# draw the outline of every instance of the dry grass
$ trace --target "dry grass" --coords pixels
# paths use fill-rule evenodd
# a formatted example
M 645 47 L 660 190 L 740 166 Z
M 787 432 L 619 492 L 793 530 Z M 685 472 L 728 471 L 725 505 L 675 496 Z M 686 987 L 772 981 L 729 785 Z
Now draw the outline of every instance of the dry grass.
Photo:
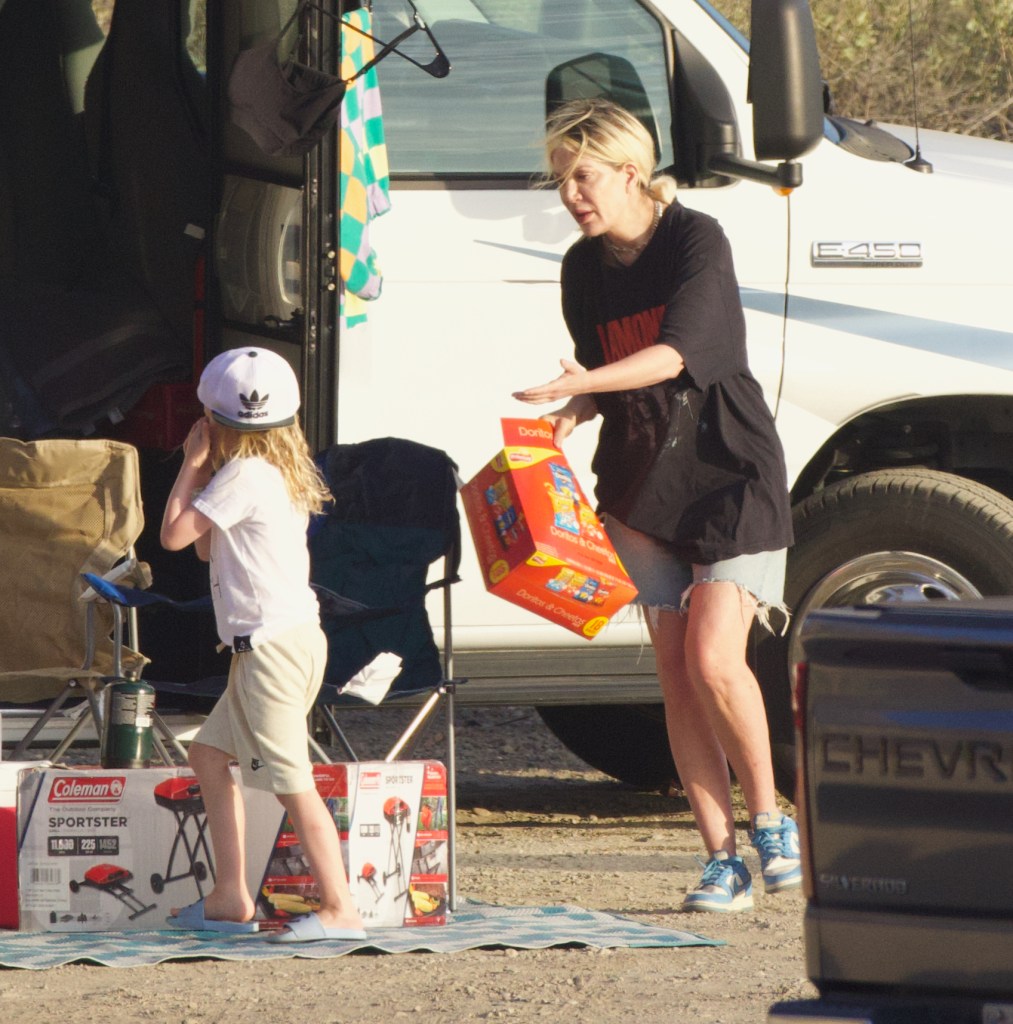
M 837 114 L 854 118 L 913 123 L 916 103 L 919 122 L 923 127 L 1007 140 L 1013 139 L 1013 0 L 910 0 L 910 4 L 900 0 L 811 0 L 823 75 L 830 86 Z M 748 36 L 749 26 L 749 0 L 718 0 L 718 4 Z

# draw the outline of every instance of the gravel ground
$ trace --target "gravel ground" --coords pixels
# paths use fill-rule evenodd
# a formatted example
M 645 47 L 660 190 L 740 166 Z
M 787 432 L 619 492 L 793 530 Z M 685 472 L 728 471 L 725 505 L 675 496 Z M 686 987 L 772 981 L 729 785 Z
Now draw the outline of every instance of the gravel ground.
M 607 1024 L 636 1015 L 639 1024 L 759 1024 L 772 1001 L 815 995 L 805 976 L 801 926 L 803 899 L 797 891 L 767 898 L 758 886 L 755 911 L 732 915 L 685 915 L 678 910 L 683 893 L 700 875 L 696 857 L 703 853 L 684 798 L 634 792 L 586 766 L 558 743 L 530 708 L 466 709 L 458 713 L 458 896 L 505 905 L 574 904 L 724 940 L 725 946 L 669 949 L 474 951 L 450 955 L 350 955 L 323 961 L 293 959 L 256 963 L 211 961 L 179 962 L 122 970 L 76 964 L 43 972 L 0 971 L 0 1018 L 7 1024 L 156 1021 L 183 1024 L 244 1024 L 307 1020 L 317 1024 L 372 1024 L 422 1013 L 454 1022 L 508 1019 L 563 1024 Z M 361 756 L 381 756 L 383 742 L 399 723 L 401 711 L 386 711 L 346 716 Z M 442 739 L 436 730 L 419 745 L 416 756 L 441 758 Z M 744 836 L 747 815 L 740 809 L 739 826 L 748 864 L 758 867 Z

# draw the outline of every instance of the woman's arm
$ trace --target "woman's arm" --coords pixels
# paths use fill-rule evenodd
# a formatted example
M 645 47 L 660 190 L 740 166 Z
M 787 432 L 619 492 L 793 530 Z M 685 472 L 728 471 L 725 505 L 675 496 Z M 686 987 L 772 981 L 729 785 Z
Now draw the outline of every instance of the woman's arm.
M 211 478 L 210 445 L 210 424 L 203 417 L 192 426 L 184 445 L 184 457 L 183 462 L 166 504 L 160 534 L 161 545 L 168 550 L 181 550 L 194 542 L 198 556 L 205 561 L 210 557 L 210 531 L 213 524 L 209 518 L 192 506 L 191 501 L 193 492 L 205 486 Z

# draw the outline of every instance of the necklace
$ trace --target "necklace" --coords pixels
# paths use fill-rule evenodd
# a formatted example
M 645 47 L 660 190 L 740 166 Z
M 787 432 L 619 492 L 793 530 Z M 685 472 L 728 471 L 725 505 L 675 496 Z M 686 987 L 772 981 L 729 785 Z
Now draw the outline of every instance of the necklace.
M 615 259 L 621 263 L 630 258 L 635 259 L 646 247 L 653 237 L 661 217 L 662 211 L 662 205 L 660 201 L 655 201 L 653 218 L 646 236 L 642 242 L 632 246 L 621 246 L 614 243 L 608 238 L 607 234 L 603 236 L 603 240 L 608 250 Z

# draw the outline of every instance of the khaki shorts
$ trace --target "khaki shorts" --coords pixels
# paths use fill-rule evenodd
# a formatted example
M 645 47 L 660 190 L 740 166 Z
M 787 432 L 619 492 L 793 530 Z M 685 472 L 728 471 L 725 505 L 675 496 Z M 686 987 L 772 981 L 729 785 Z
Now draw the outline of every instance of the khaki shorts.
M 283 795 L 311 791 L 315 787 L 308 749 L 307 718 L 322 684 L 327 655 L 327 639 L 317 623 L 310 623 L 288 631 L 253 650 L 232 654 L 227 689 L 195 736 L 195 741 L 225 752 L 238 760 L 245 785 Z

